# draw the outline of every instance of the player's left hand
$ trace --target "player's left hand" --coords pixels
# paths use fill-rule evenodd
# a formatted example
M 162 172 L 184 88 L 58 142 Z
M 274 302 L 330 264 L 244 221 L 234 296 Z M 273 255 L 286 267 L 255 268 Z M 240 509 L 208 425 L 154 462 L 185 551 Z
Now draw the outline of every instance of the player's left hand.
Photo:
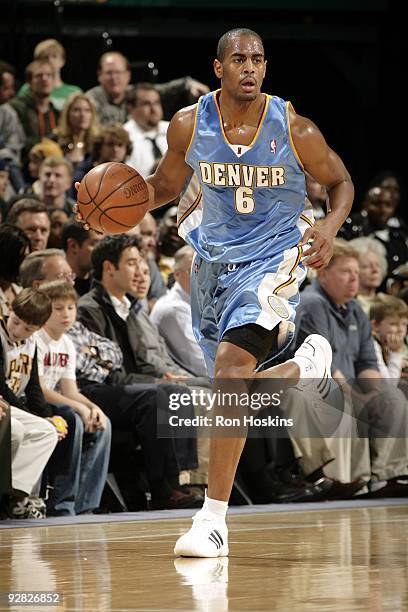
M 333 241 L 336 236 L 326 230 L 321 226 L 308 228 L 305 232 L 298 246 L 303 246 L 308 245 L 307 251 L 305 248 L 302 257 L 303 262 L 306 266 L 315 270 L 319 270 L 325 268 L 330 262 L 333 252 Z

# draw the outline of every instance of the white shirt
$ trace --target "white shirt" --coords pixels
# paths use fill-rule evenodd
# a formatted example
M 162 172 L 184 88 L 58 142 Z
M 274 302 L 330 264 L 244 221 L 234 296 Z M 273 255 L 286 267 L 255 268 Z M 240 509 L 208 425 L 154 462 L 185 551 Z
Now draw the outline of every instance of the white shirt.
M 132 156 L 125 162 L 129 165 L 135 168 L 143 177 L 147 177 L 151 172 L 156 160 L 153 150 L 153 145 L 148 139 L 155 139 L 157 145 L 163 155 L 167 150 L 167 140 L 166 135 L 169 123 L 166 121 L 160 121 L 156 129 L 145 131 L 141 129 L 134 119 L 130 119 L 123 126 L 128 133 L 133 146 Z
M 74 345 L 71 339 L 65 334 L 58 340 L 54 340 L 43 328 L 34 333 L 34 337 L 37 342 L 38 373 L 47 388 L 51 390 L 55 390 L 62 379 L 76 380 L 75 370 L 76 360 L 76 353 Z
M 203 354 L 194 336 L 192 329 L 192 322 L 190 296 L 183 289 L 177 281 L 167 294 L 158 299 L 154 305 L 149 319 L 158 327 L 160 334 L 164 339 L 171 355 L 181 366 L 197 376 L 207 376 L 207 371 Z
M 123 300 L 120 300 L 111 294 L 109 293 L 110 298 L 113 306 L 115 310 L 119 317 L 126 321 L 129 315 L 131 305 L 130 301 L 125 294 Z
M 388 364 L 385 363 L 382 352 L 381 346 L 378 341 L 374 341 L 374 346 L 380 375 L 383 383 L 387 383 L 394 386 L 398 386 L 400 379 L 403 361 L 403 353 L 401 352 L 390 351 L 389 355 Z

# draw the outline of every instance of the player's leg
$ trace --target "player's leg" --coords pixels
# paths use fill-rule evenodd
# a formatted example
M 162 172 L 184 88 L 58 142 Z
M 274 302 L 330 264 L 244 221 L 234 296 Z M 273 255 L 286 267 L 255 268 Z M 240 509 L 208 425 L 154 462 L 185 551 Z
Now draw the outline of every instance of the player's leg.
M 320 336 L 308 337 L 296 353 L 294 359 L 270 368 L 266 374 L 255 371 L 264 354 L 269 354 L 276 340 L 276 331 L 265 335 L 266 340 L 263 346 L 258 345 L 258 327 L 243 326 L 243 328 L 225 335 L 217 350 L 215 365 L 215 385 L 218 390 L 228 389 L 229 380 L 236 394 L 248 393 L 248 383 L 257 378 L 278 378 L 280 386 L 289 387 L 299 383 L 300 378 L 324 377 L 330 372 L 331 360 L 331 350 L 326 340 Z M 228 532 L 225 520 L 229 499 L 237 467 L 246 439 L 246 430 L 243 426 L 236 437 L 212 436 L 211 440 L 208 491 L 202 510 L 195 515 L 193 527 L 176 542 L 175 555 L 198 557 L 214 557 L 228 555 Z M 217 405 L 213 414 L 224 412 L 225 407 Z M 240 406 L 236 406 L 238 415 Z

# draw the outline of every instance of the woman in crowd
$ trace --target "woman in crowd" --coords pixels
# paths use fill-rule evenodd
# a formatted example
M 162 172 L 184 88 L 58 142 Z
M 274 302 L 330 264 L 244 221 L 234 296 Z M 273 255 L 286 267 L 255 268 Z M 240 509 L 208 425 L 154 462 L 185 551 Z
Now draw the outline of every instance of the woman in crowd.
M 359 292 L 357 298 L 364 311 L 368 316 L 371 304 L 376 299 L 376 294 L 380 287 L 387 273 L 387 255 L 385 247 L 377 239 L 366 237 L 360 237 L 350 241 L 350 243 L 359 253 L 360 278 L 359 287 Z

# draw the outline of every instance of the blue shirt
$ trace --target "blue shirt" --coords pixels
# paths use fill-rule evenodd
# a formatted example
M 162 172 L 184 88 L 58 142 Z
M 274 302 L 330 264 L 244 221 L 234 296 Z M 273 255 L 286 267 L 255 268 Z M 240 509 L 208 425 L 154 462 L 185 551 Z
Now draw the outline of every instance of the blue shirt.
M 304 208 L 305 196 L 305 179 L 303 169 L 292 142 L 288 117 L 289 103 L 275 96 L 265 95 L 265 105 L 256 134 L 249 146 L 230 144 L 226 136 L 216 92 L 211 92 L 201 98 L 197 106 L 195 124 L 191 142 L 186 154 L 186 161 L 192 168 L 194 172 L 180 200 L 178 221 L 180 235 L 208 262 L 239 263 L 269 258 L 294 246 L 299 242 L 301 235 L 297 223 Z

